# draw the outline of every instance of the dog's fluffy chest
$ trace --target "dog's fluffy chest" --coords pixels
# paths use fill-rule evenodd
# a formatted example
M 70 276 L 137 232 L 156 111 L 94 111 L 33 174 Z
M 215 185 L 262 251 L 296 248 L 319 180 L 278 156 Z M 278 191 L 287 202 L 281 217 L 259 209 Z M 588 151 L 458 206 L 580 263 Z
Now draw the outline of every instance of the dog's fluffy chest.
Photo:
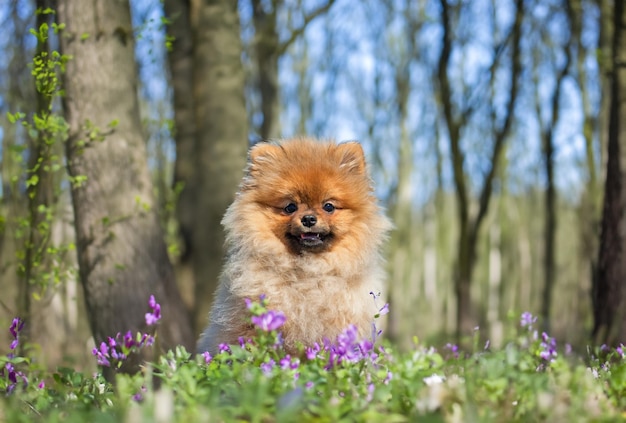
M 287 345 L 291 340 L 304 339 L 314 339 L 320 342 L 325 338 L 333 339 L 351 324 L 357 325 L 361 336 L 369 335 L 374 316 L 377 310 L 370 292 L 380 292 L 380 272 L 373 268 L 368 268 L 359 273 L 347 275 L 339 269 L 326 266 L 326 272 L 318 272 L 319 267 L 309 262 L 303 266 L 279 267 L 256 266 L 244 270 L 231 280 L 232 293 L 241 298 L 257 299 L 260 295 L 265 295 L 270 309 L 285 312 L 287 319 L 283 332 Z

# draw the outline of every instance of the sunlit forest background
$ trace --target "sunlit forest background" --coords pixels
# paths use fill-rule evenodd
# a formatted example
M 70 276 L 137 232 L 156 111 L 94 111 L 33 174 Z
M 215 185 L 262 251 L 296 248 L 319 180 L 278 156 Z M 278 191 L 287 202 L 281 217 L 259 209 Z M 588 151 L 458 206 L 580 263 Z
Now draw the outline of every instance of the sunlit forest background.
M 100 195 L 100 204 L 75 195 L 96 180 L 123 175 L 122 147 L 112 138 L 126 129 L 127 99 L 137 99 L 141 148 L 127 150 L 144 157 L 150 181 L 112 182 L 119 194 L 158 218 L 159 239 L 165 246 L 173 273 L 194 339 L 203 329 L 222 258 L 219 220 L 243 173 L 246 147 L 258 141 L 302 135 L 360 141 L 365 148 L 377 194 L 396 227 L 387 245 L 389 317 L 385 334 L 400 346 L 410 346 L 414 336 L 435 346 L 472 336 L 475 328 L 496 347 L 505 341 L 510 324 L 525 310 L 541 316 L 546 331 L 581 350 L 590 341 L 594 322 L 592 289 L 599 249 L 607 156 L 611 18 L 612 0 L 505 0 L 446 1 L 254 0 L 229 1 L 137 0 L 114 2 L 130 10 L 131 28 L 99 2 L 84 0 L 102 14 L 102 36 L 79 28 L 77 11 L 59 2 L 19 0 L 0 3 L 0 181 L 0 329 L 18 314 L 30 321 L 28 338 L 46 367 L 69 361 L 86 364 L 95 338 L 104 336 L 91 298 L 104 298 L 103 291 L 88 290 L 91 271 L 78 268 L 93 259 L 82 240 L 75 213 L 88 206 L 94 214 L 118 195 Z M 73 45 L 90 43 L 94 53 L 111 33 L 131 48 L 132 58 L 109 83 L 101 79 L 104 67 L 84 65 Z M 53 67 L 58 87 L 46 96 L 33 78 L 41 52 L 68 54 L 67 65 Z M 83 118 L 80 131 L 90 134 L 84 154 L 100 151 L 85 168 L 83 181 L 72 167 L 75 117 L 86 109 L 97 111 Z M 125 281 L 121 292 L 135 292 L 133 267 L 105 259 L 92 263 L 92 271 L 103 262 Z M 37 116 L 58 116 L 57 126 L 37 127 Z M 134 87 L 112 97 L 106 91 L 126 80 Z M 126 186 L 147 188 L 147 204 Z M 116 299 L 106 300 L 113 315 L 124 315 L 128 305 L 115 312 Z M 119 57 L 102 48 L 102 61 L 114 62 Z M 115 217 L 97 217 L 101 225 L 114 227 Z M 102 116 L 95 104 L 107 95 Z M 70 88 L 79 78 L 88 89 Z M 37 37 L 43 23 L 49 36 Z

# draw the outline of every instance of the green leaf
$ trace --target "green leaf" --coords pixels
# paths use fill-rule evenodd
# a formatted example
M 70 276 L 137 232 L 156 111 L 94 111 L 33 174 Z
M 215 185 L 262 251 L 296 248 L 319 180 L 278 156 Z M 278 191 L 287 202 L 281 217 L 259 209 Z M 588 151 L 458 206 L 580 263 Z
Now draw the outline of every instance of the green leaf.
M 39 181 L 39 177 L 37 175 L 33 175 L 27 180 L 26 181 L 26 186 L 28 187 L 37 185 Z

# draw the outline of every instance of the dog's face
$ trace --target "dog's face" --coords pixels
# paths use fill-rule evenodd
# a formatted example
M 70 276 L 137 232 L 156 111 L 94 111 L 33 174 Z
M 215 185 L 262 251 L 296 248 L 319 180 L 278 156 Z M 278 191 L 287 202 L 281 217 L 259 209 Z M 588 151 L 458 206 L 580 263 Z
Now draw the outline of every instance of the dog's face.
M 361 243 L 363 237 L 359 236 L 371 215 L 377 213 L 370 183 L 366 170 L 363 152 L 358 142 L 341 144 L 321 143 L 309 140 L 295 140 L 281 145 L 267 144 L 258 144 L 251 150 L 248 174 L 243 183 L 239 194 L 241 199 L 257 206 L 258 215 L 253 218 L 256 233 L 270 233 L 286 247 L 287 251 L 293 254 L 316 254 L 332 251 L 338 244 L 350 248 L 349 243 Z
M 273 207 L 275 211 L 274 223 L 270 223 L 273 232 L 292 252 L 299 253 L 306 251 L 313 252 L 320 252 L 329 250 L 336 239 L 337 233 L 341 232 L 336 226 L 341 225 L 350 225 L 352 211 L 343 209 L 341 199 L 333 197 L 330 193 L 314 199 L 305 194 L 295 192 L 279 201 Z

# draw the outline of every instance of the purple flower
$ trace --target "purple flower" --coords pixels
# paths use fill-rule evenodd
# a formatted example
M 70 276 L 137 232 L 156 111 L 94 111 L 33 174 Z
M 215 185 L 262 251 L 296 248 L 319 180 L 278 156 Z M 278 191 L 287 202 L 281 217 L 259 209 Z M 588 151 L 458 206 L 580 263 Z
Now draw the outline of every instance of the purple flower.
M 15 318 L 13 318 L 11 325 L 9 329 L 13 337 L 17 339 L 19 333 L 23 328 L 25 321 L 18 317 Z
M 108 356 L 109 354 L 109 348 L 105 342 L 102 342 L 100 346 L 100 354 Z
M 45 388 L 45 381 L 42 380 L 38 385 L 37 384 L 38 389 L 41 389 Z
M 224 343 L 220 343 L 218 347 L 219 353 L 226 353 L 231 354 L 231 350 L 228 344 Z
M 459 356 L 459 349 L 457 345 L 449 343 L 447 343 L 444 347 L 444 348 L 449 350 L 455 358 L 458 358 Z
M 520 326 L 523 327 L 527 327 L 530 329 L 535 322 L 537 321 L 537 317 L 533 316 L 530 312 L 523 312 L 520 319 Z
M 161 308 L 160 304 L 155 301 L 154 295 L 151 295 L 149 299 L 149 305 L 153 312 L 146 313 L 145 316 L 146 323 L 149 327 L 155 324 L 161 319 Z
M 541 351 L 539 353 L 540 358 L 546 361 L 552 361 L 557 355 L 556 346 L 557 346 L 555 338 L 550 337 L 546 332 L 542 332 L 542 341 L 540 344 Z
M 148 335 L 149 334 L 144 334 L 144 338 L 142 340 L 143 345 L 147 346 L 151 346 L 153 345 L 155 340 L 154 336 Z
M 296 358 L 292 359 L 290 355 L 288 354 L 283 357 L 283 358 L 279 360 L 279 365 L 281 369 L 285 370 L 289 369 L 294 370 L 298 368 L 299 366 L 299 360 Z
M 306 382 L 305 386 L 308 390 L 309 389 L 313 388 L 314 384 L 315 383 L 311 381 L 307 381 L 309 382 Z
M 146 325 L 151 326 L 157 323 L 159 319 L 155 317 L 155 315 L 151 313 L 146 313 L 145 316 Z
M 137 402 L 141 402 L 143 399 L 143 393 L 147 391 L 146 387 L 144 386 L 142 386 L 139 392 L 135 393 L 132 397 L 133 400 Z
M 127 331 L 123 338 L 123 340 L 125 348 L 130 348 L 134 346 L 135 344 L 135 342 L 132 334 L 130 330 L 128 331 Z
M 370 341 L 366 339 L 364 339 L 357 344 L 359 349 L 360 355 L 365 356 L 373 352 L 374 344 Z
M 318 357 L 317 356 L 320 350 L 321 350 L 320 346 L 317 342 L 312 346 L 314 347 L 307 347 L 306 350 L 306 356 L 308 360 L 313 360 Z
M 17 381 L 16 373 L 14 367 L 12 363 L 6 363 L 5 366 L 6 371 L 7 369 L 8 374 L 8 378 L 12 383 L 16 383 Z
M 387 303 L 379 310 L 379 314 L 381 315 L 385 315 L 389 313 L 389 303 Z
M 375 390 L 375 385 L 372 383 L 371 382 L 368 386 L 367 390 L 368 392 L 366 400 L 368 403 L 372 401 L 373 399 L 374 394 Z
M 269 375 L 274 367 L 276 363 L 275 362 L 273 359 L 269 359 L 269 361 L 262 363 L 260 366 L 261 369 L 265 375 Z
M 20 318 L 15 318 L 14 317 L 10 326 L 9 330 L 11 334 L 14 339 L 11 341 L 10 348 L 11 350 L 15 350 L 19 344 L 19 339 L 18 339 L 20 331 L 23 329 L 24 325 L 24 321 Z
M 388 385 L 391 380 L 392 380 L 393 376 L 392 372 L 388 370 L 387 375 L 383 382 L 386 385 Z
M 209 364 L 212 360 L 212 358 L 211 354 L 207 351 L 202 353 L 205 363 L 205 364 Z
M 328 361 L 325 367 L 327 370 L 343 362 L 356 362 L 367 359 L 373 363 L 377 359 L 378 354 L 374 352 L 374 343 L 368 340 L 358 340 L 358 330 L 355 325 L 351 325 L 338 335 L 334 343 L 327 339 L 324 340 L 324 349 L 328 354 Z M 314 352 L 313 350 L 307 350 L 307 357 L 310 358 Z
M 337 344 L 340 346 L 350 347 L 352 345 L 356 342 L 358 335 L 358 330 L 355 324 L 350 324 L 343 332 L 338 335 L 337 340 Z
M 28 384 L 28 379 L 24 373 L 20 371 L 16 370 L 12 363 L 6 363 L 3 369 L 0 369 L 0 376 L 4 376 L 6 370 L 9 383 L 7 386 L 6 391 L 7 395 L 9 395 L 14 391 L 16 387 L 18 382 L 19 377 L 22 381 L 23 385 L 26 387 Z
M 283 326 L 286 320 L 285 316 L 282 312 L 270 310 L 263 314 L 259 316 L 252 316 L 252 323 L 256 326 L 264 331 L 269 332 L 274 331 L 278 329 Z
M 92 353 L 96 358 L 99 365 L 108 367 L 112 366 L 108 358 L 110 357 L 109 352 L 109 348 L 105 342 L 101 342 L 100 349 L 94 347 L 92 351 Z

